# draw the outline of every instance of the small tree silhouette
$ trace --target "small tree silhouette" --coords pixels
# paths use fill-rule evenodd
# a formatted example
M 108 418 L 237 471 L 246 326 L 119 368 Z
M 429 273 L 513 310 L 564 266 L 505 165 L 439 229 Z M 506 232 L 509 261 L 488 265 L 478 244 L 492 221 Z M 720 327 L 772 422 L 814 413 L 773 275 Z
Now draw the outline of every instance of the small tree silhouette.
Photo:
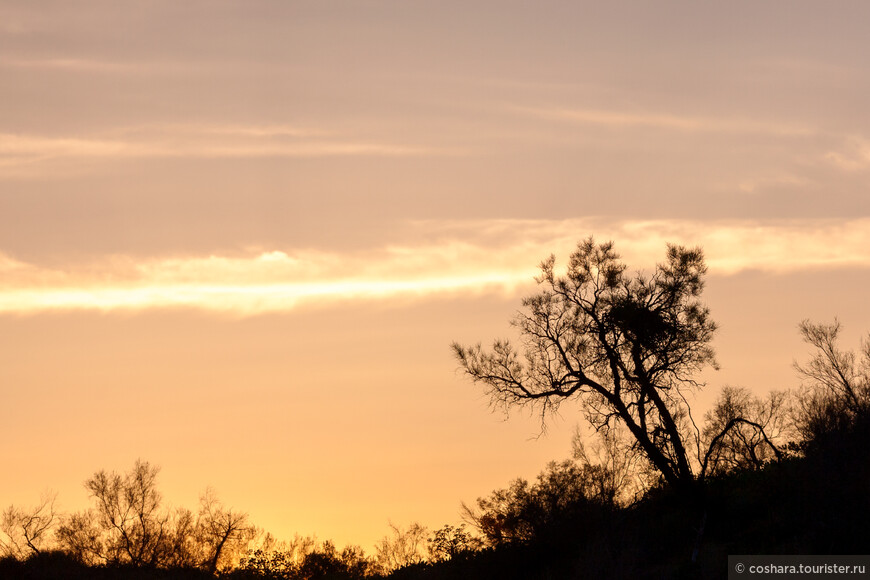
M 424 553 L 427 531 L 425 527 L 416 522 L 403 529 L 390 522 L 391 535 L 383 537 L 376 545 L 376 561 L 381 570 L 386 573 L 408 566 L 422 562 L 424 558 Z
M 195 514 L 187 509 L 163 509 L 161 495 L 157 488 L 159 468 L 138 459 L 129 473 L 121 474 L 100 470 L 84 482 L 95 504 L 93 508 L 68 515 L 57 529 L 56 536 L 59 546 L 77 560 L 89 565 L 131 565 L 135 567 L 194 567 L 214 573 L 233 564 L 236 556 L 245 550 L 255 531 L 248 521 L 247 515 L 225 507 L 210 488 L 201 495 L 199 512 Z
M 43 492 L 39 504 L 30 508 L 22 508 L 11 505 L 0 516 L 0 529 L 3 533 L 0 537 L 0 556 L 9 556 L 20 559 L 30 555 L 39 554 L 50 540 L 52 529 L 59 519 L 55 508 L 57 492 Z
M 803 364 L 794 363 L 794 367 L 804 380 L 802 393 L 799 398 L 800 409 L 797 423 L 804 441 L 812 441 L 829 433 L 848 429 L 858 418 L 870 416 L 870 335 L 861 342 L 859 353 L 842 350 L 839 346 L 840 323 L 836 318 L 831 324 L 815 323 L 805 319 L 798 327 L 805 342 L 813 347 L 813 353 L 809 361 Z
M 788 435 L 789 429 L 787 423 L 788 414 L 785 409 L 789 398 L 786 392 L 772 392 L 764 399 L 753 396 L 748 389 L 727 386 L 722 389 L 720 397 L 714 407 L 706 416 L 704 434 L 708 449 L 702 465 L 702 472 L 708 474 L 719 474 L 734 470 L 758 469 L 771 460 L 782 458 L 782 453 L 775 441 Z

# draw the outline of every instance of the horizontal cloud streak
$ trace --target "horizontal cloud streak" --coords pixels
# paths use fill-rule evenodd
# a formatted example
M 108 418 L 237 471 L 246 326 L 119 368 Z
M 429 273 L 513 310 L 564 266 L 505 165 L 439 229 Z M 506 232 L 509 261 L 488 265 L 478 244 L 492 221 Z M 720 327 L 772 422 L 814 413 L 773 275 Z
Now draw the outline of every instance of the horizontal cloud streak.
M 229 139 L 223 142 L 211 136 L 208 142 L 195 139 L 177 140 L 177 138 L 144 140 L 118 140 L 79 138 L 23 136 L 11 134 L 0 134 L 0 154 L 6 157 L 8 161 L 60 157 L 122 158 L 145 157 L 245 157 L 270 156 L 384 155 L 417 155 L 425 153 L 425 149 L 388 144 L 348 141 L 328 141 L 282 142 L 259 139 Z M 245 132 L 239 131 L 238 136 L 269 137 L 286 133 L 253 128 Z
M 509 277 L 484 275 L 474 277 L 436 278 L 420 280 L 337 280 L 318 283 L 298 283 L 258 285 L 232 285 L 210 286 L 201 284 L 128 287 L 12 290 L 0 293 L 0 313 L 31 313 L 58 310 L 90 310 L 105 311 L 174 308 L 191 308 L 232 313 L 240 315 L 253 315 L 270 312 L 287 312 L 305 303 L 379 299 L 400 296 L 410 296 L 503 286 L 514 282 Z
M 516 111 L 540 118 L 579 124 L 604 126 L 618 128 L 650 128 L 688 132 L 707 132 L 737 134 L 755 133 L 781 135 L 808 135 L 814 132 L 804 127 L 789 125 L 782 125 L 742 118 L 703 117 L 651 112 L 635 112 L 595 109 L 542 108 L 528 107 L 515 107 Z
M 52 58 L 26 59 L 0 58 L 0 67 L 7 67 L 25 69 L 43 69 L 76 72 L 96 72 L 100 73 L 127 72 L 135 70 L 141 70 L 145 65 L 141 63 L 133 64 L 126 64 L 102 60 L 83 58 Z
M 476 293 L 497 290 L 511 290 L 518 284 L 530 279 L 534 268 L 523 271 L 500 264 L 493 268 L 475 271 L 481 256 L 471 256 L 465 265 L 450 266 L 445 261 L 457 253 L 479 254 L 480 248 L 421 248 L 413 255 L 397 248 L 357 255 L 345 255 L 311 252 L 292 254 L 275 251 L 240 257 L 209 256 L 205 257 L 158 259 L 137 262 L 127 257 L 113 257 L 65 271 L 41 268 L 0 255 L 0 313 L 31 313 L 61 310 L 139 310 L 157 308 L 192 308 L 245 315 L 287 311 L 306 305 L 401 297 L 410 298 L 459 292 Z
M 704 222 L 671 220 L 609 222 L 598 218 L 556 221 L 540 220 L 431 221 L 414 223 L 415 242 L 348 254 L 307 251 L 295 252 L 273 251 L 234 256 L 179 257 L 141 260 L 116 255 L 64 270 L 43 267 L 0 256 L 0 313 L 30 313 L 71 310 L 113 311 L 164 308 L 189 308 L 243 315 L 290 311 L 303 306 L 403 298 L 410 299 L 495 292 L 511 293 L 530 283 L 537 263 L 552 252 L 563 262 L 578 240 L 594 233 L 599 240 L 614 239 L 618 250 L 631 265 L 648 269 L 661 259 L 666 243 L 703 246 L 712 275 L 732 275 L 748 270 L 782 273 L 821 268 L 870 268 L 870 218 L 845 221 L 822 220 L 793 222 Z
M 11 175 L 26 175 L 28 171 L 38 176 L 46 164 L 86 160 L 90 162 L 109 163 L 121 160 L 156 158 L 252 158 L 275 157 L 338 157 L 357 156 L 380 157 L 402 157 L 452 153 L 446 150 L 382 141 L 375 139 L 357 139 L 322 130 L 298 128 L 281 125 L 272 126 L 204 125 L 157 125 L 84 136 L 51 136 L 27 134 L 0 133 L 0 169 Z
M 532 252 L 539 258 L 552 252 L 564 259 L 580 239 L 593 234 L 599 240 L 615 240 L 618 252 L 632 264 L 641 267 L 651 267 L 662 258 L 667 243 L 703 247 L 711 273 L 715 275 L 732 275 L 748 270 L 782 273 L 817 268 L 870 268 L 870 218 L 847 220 L 830 219 L 761 221 L 739 220 L 666 220 L 620 221 L 600 218 L 562 220 L 484 220 L 477 222 L 420 222 L 443 235 L 460 236 L 472 243 L 486 246 L 522 249 L 525 254 Z

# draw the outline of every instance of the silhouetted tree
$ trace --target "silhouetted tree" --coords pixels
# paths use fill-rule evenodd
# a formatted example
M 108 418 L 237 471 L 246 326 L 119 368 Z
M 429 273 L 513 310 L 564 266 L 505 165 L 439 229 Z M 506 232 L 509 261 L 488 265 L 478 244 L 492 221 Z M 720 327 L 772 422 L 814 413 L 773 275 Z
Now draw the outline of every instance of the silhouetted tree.
M 271 550 L 257 549 L 249 552 L 242 558 L 233 577 L 253 578 L 291 578 L 298 566 L 292 551 L 282 550 Z
M 229 567 L 234 556 L 253 538 L 255 530 L 248 520 L 247 514 L 241 513 L 225 507 L 220 501 L 212 489 L 208 488 L 200 497 L 200 509 L 195 529 L 196 537 L 203 553 L 202 567 L 213 573 L 217 571 L 219 567 Z
M 256 549 L 248 552 L 240 561 L 239 566 L 227 577 L 244 579 L 251 578 L 263 579 L 302 580 L 327 579 L 332 580 L 355 580 L 375 576 L 378 568 L 377 564 L 366 556 L 361 548 L 349 545 L 339 552 L 331 541 L 317 542 L 314 538 L 297 536 L 290 542 L 266 542 Z
M 132 471 L 124 475 L 99 471 L 86 481 L 85 485 L 96 505 L 94 509 L 71 515 L 58 530 L 58 537 L 64 546 L 87 561 L 112 564 L 129 563 L 135 566 L 162 565 L 169 559 L 171 538 L 170 515 L 160 510 L 161 496 L 156 487 L 156 482 L 159 468 L 137 459 Z
M 800 408 L 798 420 L 798 427 L 804 440 L 812 440 L 829 432 L 847 429 L 859 416 L 867 416 L 870 411 L 870 336 L 861 342 L 859 353 L 841 350 L 838 343 L 841 326 L 836 318 L 832 324 L 813 323 L 806 319 L 798 326 L 803 339 L 814 348 L 814 353 L 806 364 L 794 363 L 795 368 L 804 380 L 803 389 L 799 398 Z
M 427 531 L 425 527 L 416 522 L 403 529 L 390 522 L 391 536 L 384 536 L 376 545 L 376 554 L 375 559 L 382 572 L 387 573 L 397 569 L 419 563 L 424 560 L 424 548 L 426 540 Z
M 66 515 L 57 530 L 56 535 L 60 547 L 78 561 L 87 565 L 101 564 L 108 563 L 108 557 L 104 548 L 104 532 L 97 523 L 97 517 L 93 510 L 87 510 Z
M 605 499 L 596 496 L 598 483 L 595 479 L 595 471 L 570 460 L 560 462 L 551 462 L 532 484 L 519 477 L 507 488 L 494 491 L 488 497 L 478 498 L 476 509 L 463 505 L 464 516 L 482 533 L 487 544 L 494 547 L 509 544 L 523 544 L 542 539 L 557 541 L 559 537 L 570 538 L 582 535 L 582 531 L 574 528 L 581 526 L 589 530 L 593 529 L 590 519 L 611 511 L 614 506 Z
M 669 245 L 665 263 L 657 265 L 653 273 L 629 275 L 610 242 L 597 245 L 591 237 L 580 243 L 570 258 L 565 276 L 556 275 L 554 255 L 542 263 L 538 282 L 545 290 L 522 301 L 525 308 L 513 321 L 522 336 L 523 348 L 519 350 L 506 340 L 496 340 L 491 351 L 453 344 L 454 352 L 463 369 L 476 381 L 487 386 L 493 405 L 505 407 L 531 405 L 539 410 L 543 419 L 569 397 L 581 399 L 589 423 L 598 431 L 607 431 L 615 420 L 625 425 L 640 450 L 668 484 L 678 487 L 690 484 L 696 478 L 688 450 L 700 435 L 692 428 L 690 412 L 684 392 L 699 386 L 696 374 L 707 366 L 716 365 L 710 342 L 716 328 L 700 298 L 707 270 L 701 249 Z
M 578 427 L 571 442 L 573 459 L 581 465 L 589 481 L 591 496 L 604 503 L 623 506 L 634 503 L 647 491 L 656 477 L 650 470 L 638 448 L 629 439 L 626 435 L 624 427 L 616 427 L 604 432 L 600 432 L 591 445 L 586 441 Z
M 443 562 L 469 554 L 481 548 L 482 544 L 481 540 L 465 530 L 465 524 L 454 526 L 448 524 L 437 530 L 433 534 L 427 541 L 428 545 L 429 560 L 436 563 Z
M 748 389 L 735 387 L 724 387 L 719 399 L 712 410 L 707 412 L 704 433 L 708 451 L 705 455 L 702 472 L 712 475 L 724 473 L 733 470 L 758 469 L 771 460 L 780 459 L 785 441 L 780 441 L 788 432 L 786 405 L 788 397 L 786 392 L 772 392 L 764 399 L 753 396 Z
M 326 540 L 319 548 L 307 554 L 299 566 L 297 577 L 301 580 L 333 579 L 338 580 L 361 580 L 369 575 L 372 564 L 365 556 L 363 550 L 355 546 L 347 546 L 339 553 L 333 543 Z
M 55 509 L 55 505 L 57 494 L 53 492 L 44 492 L 38 505 L 30 508 L 22 508 L 11 505 L 0 515 L 0 530 L 3 534 L 0 538 L 0 556 L 9 556 L 20 559 L 33 554 L 39 554 L 50 540 L 51 532 L 58 519 Z
M 58 528 L 56 535 L 59 546 L 79 561 L 89 565 L 130 565 L 134 567 L 174 567 L 197 568 L 213 573 L 231 566 L 253 537 L 254 531 L 248 520 L 247 515 L 225 507 L 210 488 L 200 496 L 200 508 L 197 514 L 182 508 L 171 510 L 161 508 L 161 495 L 157 488 L 158 468 L 138 459 L 129 473 L 121 474 L 100 470 L 84 482 L 95 504 L 93 508 L 68 515 Z

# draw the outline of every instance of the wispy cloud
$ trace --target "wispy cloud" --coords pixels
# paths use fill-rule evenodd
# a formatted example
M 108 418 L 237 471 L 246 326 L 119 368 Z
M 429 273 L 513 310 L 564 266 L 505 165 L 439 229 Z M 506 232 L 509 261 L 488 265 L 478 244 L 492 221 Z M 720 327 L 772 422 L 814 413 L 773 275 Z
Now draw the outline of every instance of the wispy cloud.
M 204 60 L 186 60 L 182 59 L 164 60 L 147 60 L 131 58 L 113 58 L 102 55 L 95 56 L 89 55 L 35 56 L 19 56 L 7 54 L 0 56 L 0 68 L 50 74 L 91 75 L 106 75 L 130 77 L 191 75 L 214 72 L 222 67 L 227 68 L 227 60 L 219 62 Z M 248 68 L 259 65 L 252 63 L 237 63 Z
M 757 177 L 751 177 L 740 181 L 737 185 L 736 189 L 741 192 L 747 194 L 752 194 L 772 188 L 791 187 L 801 187 L 807 185 L 808 179 L 803 177 L 785 172 L 774 173 L 774 174 Z M 733 191 L 729 183 L 728 190 Z
M 118 160 L 156 158 L 247 158 L 270 157 L 324 157 L 347 156 L 393 157 L 454 154 L 451 151 L 366 138 L 357 139 L 331 131 L 282 125 L 156 125 L 147 127 L 129 128 L 84 136 L 68 136 L 0 133 L 0 174 L 19 175 L 36 174 L 48 164 L 86 160 L 99 163 L 110 163 Z
M 650 128 L 686 132 L 710 132 L 735 134 L 756 133 L 782 135 L 808 135 L 814 133 L 811 129 L 797 125 L 779 124 L 738 117 L 705 117 L 646 111 L 628 111 L 597 109 L 576 109 L 552 107 L 511 107 L 514 111 L 543 119 L 583 125 L 593 125 L 617 128 Z
M 97 138 L 49 137 L 0 133 L 0 153 L 7 161 L 73 157 L 100 158 L 108 160 L 117 158 L 154 157 L 238 157 L 283 156 L 291 157 L 345 155 L 418 155 L 426 153 L 428 149 L 383 143 L 359 141 L 321 140 L 288 141 L 275 139 L 283 136 L 298 137 L 284 130 L 271 130 L 262 128 L 236 129 L 216 128 L 193 135 L 178 134 L 128 140 Z M 220 139 L 221 134 L 228 138 Z
M 57 71 L 99 73 L 110 73 L 140 71 L 150 69 L 153 65 L 114 62 L 110 61 L 85 58 L 18 58 L 0 57 L 0 67 L 6 67 L 20 69 L 31 69 Z
M 599 240 L 614 239 L 618 250 L 632 266 L 648 269 L 662 259 L 666 242 L 703 246 L 712 275 L 733 275 L 751 269 L 781 274 L 810 269 L 841 268 L 870 268 L 870 219 L 778 222 L 610 221 L 599 219 L 572 220 L 498 220 L 447 222 L 417 222 L 415 241 L 346 254 L 308 251 L 272 250 L 232 256 L 188 256 L 139 260 L 117 255 L 63 269 L 43 267 L 0 255 L 0 313 L 27 314 L 67 310 L 130 311 L 169 308 L 197 309 L 243 316 L 274 312 L 288 312 L 301 307 L 401 299 L 410 300 L 497 292 L 512 293 L 530 284 L 540 260 L 554 251 L 563 264 L 578 240 L 594 233 Z
M 463 239 L 473 247 L 490 248 L 495 252 L 512 252 L 537 261 L 553 252 L 564 260 L 580 239 L 593 235 L 599 240 L 614 240 L 619 253 L 632 265 L 649 268 L 661 260 L 667 243 L 703 247 L 711 273 L 715 275 L 732 275 L 748 270 L 785 273 L 807 269 L 849 267 L 870 268 L 870 218 L 846 220 L 820 219 L 754 221 L 750 220 L 664 220 L 622 221 L 603 218 L 584 218 L 563 220 L 491 220 L 446 222 L 440 221 L 420 222 L 421 227 L 428 228 L 442 236 Z
M 870 142 L 860 137 L 853 136 L 846 139 L 844 144 L 839 149 L 830 151 L 825 154 L 825 159 L 841 170 L 852 172 L 864 171 L 870 169 Z

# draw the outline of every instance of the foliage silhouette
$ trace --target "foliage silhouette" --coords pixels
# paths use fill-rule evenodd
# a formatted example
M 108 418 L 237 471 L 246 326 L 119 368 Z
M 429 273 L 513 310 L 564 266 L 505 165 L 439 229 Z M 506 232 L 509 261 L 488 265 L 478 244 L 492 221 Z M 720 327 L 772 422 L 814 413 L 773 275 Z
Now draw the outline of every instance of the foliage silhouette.
M 469 532 L 465 531 L 465 524 L 454 526 L 448 524 L 434 532 L 428 540 L 429 562 L 439 563 L 466 556 L 480 549 L 482 541 Z
M 573 543 L 586 532 L 594 533 L 602 519 L 612 512 L 615 505 L 609 498 L 597 496 L 593 470 L 569 460 L 560 463 L 551 462 L 532 485 L 522 478 L 514 481 L 508 488 L 494 491 L 490 496 L 477 499 L 477 510 L 465 506 L 465 514 L 481 532 L 487 545 L 493 547 L 511 544 L 526 544 L 538 541 L 545 541 L 560 545 L 563 538 L 570 538 Z
M 340 553 L 331 541 L 326 541 L 319 545 L 307 541 L 300 545 L 292 546 L 288 549 L 256 550 L 243 559 L 237 569 L 228 574 L 228 577 L 237 580 L 258 579 L 275 580 L 357 580 L 378 577 L 377 564 L 366 557 L 362 549 L 353 546 L 345 547 Z

